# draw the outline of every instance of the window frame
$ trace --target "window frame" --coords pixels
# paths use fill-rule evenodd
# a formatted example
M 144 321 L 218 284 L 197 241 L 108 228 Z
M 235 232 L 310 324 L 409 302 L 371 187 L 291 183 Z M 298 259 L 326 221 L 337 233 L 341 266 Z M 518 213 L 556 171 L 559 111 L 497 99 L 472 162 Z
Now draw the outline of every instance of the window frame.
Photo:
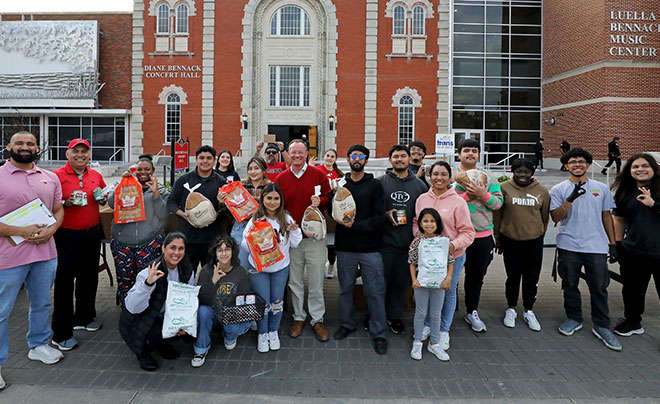
M 411 37 L 423 37 L 427 34 L 425 32 L 426 8 L 420 4 L 415 4 L 412 9 L 411 24 Z M 421 10 L 421 20 L 416 23 L 421 25 L 421 33 L 415 33 L 415 29 L 419 27 L 415 22 L 416 22 L 416 10 Z
M 189 34 L 189 9 L 188 4 L 182 3 L 177 5 L 175 11 L 176 9 L 175 15 L 176 13 L 175 24 L 175 34 Z M 185 30 L 180 30 L 180 26 L 185 23 Z M 185 17 L 181 16 L 181 10 L 185 10 Z
M 309 108 L 311 104 L 311 65 L 271 65 L 269 68 L 269 76 L 268 80 L 269 84 L 269 108 Z M 298 68 L 298 89 L 297 105 L 282 105 L 282 68 Z
M 413 97 L 409 94 L 403 94 L 399 100 L 397 108 L 398 112 L 397 127 L 397 136 L 398 144 L 405 144 L 407 145 L 411 142 L 415 140 L 415 101 Z M 407 142 L 402 139 L 402 128 L 410 128 L 410 138 Z M 410 125 L 402 125 L 402 118 L 403 114 L 410 114 Z M 405 107 L 406 111 L 403 111 Z M 406 101 L 404 104 L 404 100 Z
M 407 21 L 406 15 L 407 11 L 405 7 L 401 4 L 397 4 L 393 7 L 392 28 L 392 35 L 399 37 L 407 35 Z M 397 32 L 397 23 L 402 26 L 403 32 Z M 402 16 L 397 16 L 397 10 L 402 10 L 403 14 Z
M 301 6 L 293 4 L 289 4 L 278 8 L 273 14 L 269 23 L 269 33 L 271 36 L 284 37 L 311 37 L 311 20 L 307 11 Z M 283 25 L 282 27 L 282 11 L 288 8 L 294 8 L 298 10 L 300 18 L 297 25 L 298 33 L 288 34 L 282 34 Z
M 162 3 L 157 7 L 156 20 L 156 34 L 169 34 L 170 30 L 170 8 L 168 4 Z M 167 9 L 166 16 L 161 15 L 161 10 Z M 162 30 L 161 27 L 163 20 L 165 23 L 165 30 Z
M 170 92 L 166 97 L 165 108 L 165 144 L 171 144 L 172 140 L 170 137 L 170 131 L 174 132 L 178 132 L 178 137 L 173 141 L 177 141 L 181 137 L 182 107 L 181 109 L 182 104 L 180 95 L 174 92 Z M 176 101 L 171 98 L 176 97 Z M 172 114 L 172 119 L 170 119 L 171 115 Z

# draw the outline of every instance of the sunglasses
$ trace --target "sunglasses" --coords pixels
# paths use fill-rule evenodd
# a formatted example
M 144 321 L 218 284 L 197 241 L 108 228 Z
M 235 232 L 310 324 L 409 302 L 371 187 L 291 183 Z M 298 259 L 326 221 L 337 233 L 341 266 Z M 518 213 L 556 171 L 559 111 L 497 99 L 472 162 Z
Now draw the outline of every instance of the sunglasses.
M 352 154 L 350 155 L 351 159 L 355 159 L 364 160 L 366 159 L 366 156 L 363 154 L 359 155 L 355 154 Z
M 271 150 L 267 151 L 264 153 L 268 155 L 273 155 L 277 154 L 277 151 Z

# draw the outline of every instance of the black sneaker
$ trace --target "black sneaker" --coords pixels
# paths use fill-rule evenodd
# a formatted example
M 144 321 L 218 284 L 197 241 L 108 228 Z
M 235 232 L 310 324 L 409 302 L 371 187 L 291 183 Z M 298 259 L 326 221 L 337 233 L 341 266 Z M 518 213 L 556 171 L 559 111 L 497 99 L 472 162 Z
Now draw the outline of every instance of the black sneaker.
M 620 319 L 619 323 L 615 326 L 614 331 L 618 335 L 627 337 L 634 335 L 632 334 L 640 335 L 644 333 L 644 330 L 640 323 L 632 323 L 625 319 Z
M 141 368 L 146 371 L 154 371 L 158 368 L 158 364 L 148 352 L 143 352 L 142 354 L 138 355 L 137 356 Z
M 400 334 L 404 332 L 405 328 L 404 324 L 403 323 L 400 319 L 396 319 L 392 320 L 387 320 L 387 323 L 390 328 L 391 331 L 395 334 Z
M 373 346 L 376 353 L 380 355 L 385 355 L 387 352 L 387 340 L 384 338 L 374 338 L 373 341 Z
M 363 329 L 368 332 L 369 330 L 370 315 L 368 314 L 367 314 L 363 322 Z
M 156 350 L 160 356 L 164 359 L 166 359 L 170 360 L 178 358 L 180 354 L 177 350 L 173 348 L 169 342 L 163 342 L 157 346 Z
M 355 331 L 354 329 L 352 330 L 342 326 L 334 333 L 334 339 L 337 340 L 342 340 L 346 338 L 347 336 Z

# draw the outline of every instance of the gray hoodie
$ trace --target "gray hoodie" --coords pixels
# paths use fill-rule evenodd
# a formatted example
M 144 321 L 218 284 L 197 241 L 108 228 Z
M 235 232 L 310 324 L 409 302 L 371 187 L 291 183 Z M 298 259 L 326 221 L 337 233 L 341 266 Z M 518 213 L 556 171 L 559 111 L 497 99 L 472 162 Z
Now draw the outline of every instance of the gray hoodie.
M 413 235 L 412 226 L 415 215 L 415 204 L 418 197 L 428 191 L 428 187 L 409 170 L 406 178 L 399 178 L 390 167 L 383 176 L 377 177 L 383 187 L 386 203 L 385 212 L 392 209 L 401 210 L 405 210 L 407 223 L 393 226 L 388 219 L 385 223 L 383 230 L 383 236 L 381 246 L 381 251 L 395 249 L 405 252 L 406 254 L 413 239 Z
M 112 238 L 122 244 L 129 246 L 141 246 L 151 241 L 158 235 L 164 233 L 164 224 L 168 214 L 167 203 L 169 192 L 164 186 L 159 185 L 158 190 L 160 194 L 160 198 L 154 200 L 154 194 L 149 188 L 145 189 L 143 193 L 146 220 L 138 222 L 123 224 L 112 224 Z M 114 192 L 110 194 L 108 201 L 109 206 L 114 209 Z

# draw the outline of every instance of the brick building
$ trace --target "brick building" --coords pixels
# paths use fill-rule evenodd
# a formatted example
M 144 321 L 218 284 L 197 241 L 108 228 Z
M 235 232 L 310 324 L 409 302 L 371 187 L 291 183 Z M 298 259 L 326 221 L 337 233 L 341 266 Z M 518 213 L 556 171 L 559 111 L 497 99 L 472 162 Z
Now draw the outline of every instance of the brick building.
M 606 159 L 608 142 L 616 135 L 620 137 L 620 147 L 624 158 L 638 151 L 660 151 L 660 3 L 656 0 L 545 0 L 544 5 L 543 114 L 543 133 L 546 148 L 551 147 L 551 156 L 559 157 L 558 146 L 564 136 L 574 146 L 580 145 L 592 151 L 597 158 Z

